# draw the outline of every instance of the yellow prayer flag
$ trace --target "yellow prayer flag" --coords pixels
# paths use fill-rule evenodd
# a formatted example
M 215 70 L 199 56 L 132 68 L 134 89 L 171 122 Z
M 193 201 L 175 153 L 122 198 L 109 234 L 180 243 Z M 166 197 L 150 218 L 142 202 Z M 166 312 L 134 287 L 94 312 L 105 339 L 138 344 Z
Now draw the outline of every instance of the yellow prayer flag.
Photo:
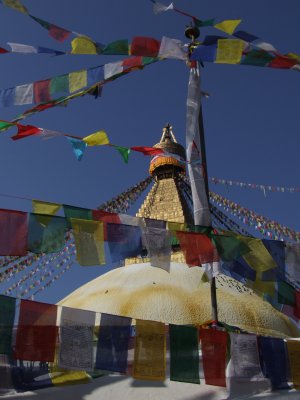
M 300 341 L 298 340 L 288 339 L 287 342 L 287 346 L 289 358 L 291 373 L 292 377 L 292 381 L 296 390 L 300 390 Z
M 216 63 L 234 64 L 238 64 L 241 60 L 242 54 L 244 47 L 244 43 L 242 40 L 236 39 L 218 39 L 218 44 L 216 58 Z
M 157 322 L 136 320 L 135 350 L 134 354 L 133 377 L 137 379 L 148 380 L 161 381 L 165 380 L 166 366 L 166 347 L 165 324 Z
M 28 14 L 28 11 L 25 6 L 23 6 L 19 0 L 3 0 L 4 5 L 6 5 L 8 7 L 15 9 L 15 10 L 23 13 Z
M 70 93 L 72 93 L 82 88 L 87 86 L 87 70 L 82 70 L 80 71 L 69 73 L 69 89 Z
M 76 38 L 72 40 L 71 45 L 72 47 L 71 54 L 97 54 L 96 46 L 92 40 L 86 37 L 76 37 Z
M 84 371 L 73 371 L 65 369 L 59 368 L 57 364 L 57 353 L 56 356 L 54 363 L 49 363 L 49 374 L 53 385 L 57 386 L 61 386 L 73 384 L 77 384 L 90 383 L 92 380 L 90 376 Z
M 98 131 L 82 139 L 88 146 L 93 146 L 109 144 L 109 140 L 107 135 L 105 131 Z
M 61 204 L 53 203 L 37 200 L 32 200 L 32 204 L 33 210 L 34 213 L 38 214 L 55 215 L 62 205 Z
M 262 281 L 259 276 L 252 284 L 252 288 L 254 291 L 258 291 L 260 296 L 262 296 L 265 294 L 267 294 L 273 298 L 275 295 L 275 282 L 273 281 Z
M 270 254 L 260 239 L 249 238 L 247 237 L 239 236 L 239 239 L 249 247 L 250 251 L 242 256 L 247 263 L 248 263 L 250 267 L 257 271 L 262 272 L 278 266 L 275 261 Z
M 290 58 L 294 59 L 298 62 L 300 62 L 300 55 L 298 55 L 294 53 L 288 53 L 286 56 Z
M 103 222 L 99 221 L 94 221 L 81 219 L 77 219 L 71 218 L 71 223 L 75 239 L 75 243 L 77 259 L 78 263 L 82 266 L 101 265 L 105 264 L 104 236 Z
M 230 35 L 232 35 L 235 30 L 242 20 L 240 19 L 238 20 L 226 20 L 222 21 L 219 23 L 214 25 L 214 27 Z
M 184 223 L 174 222 L 167 221 L 167 229 L 171 231 L 186 231 L 187 229 L 187 224 Z

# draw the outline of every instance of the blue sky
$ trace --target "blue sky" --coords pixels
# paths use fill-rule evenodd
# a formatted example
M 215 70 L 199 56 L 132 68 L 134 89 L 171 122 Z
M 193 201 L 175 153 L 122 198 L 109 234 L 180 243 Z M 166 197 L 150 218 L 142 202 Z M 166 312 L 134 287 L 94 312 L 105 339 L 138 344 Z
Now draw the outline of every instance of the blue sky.
M 209 175 L 220 178 L 289 187 L 300 187 L 299 177 L 300 163 L 299 152 L 300 142 L 299 119 L 299 72 L 247 66 L 211 64 L 207 63 L 202 71 L 202 89 L 212 94 L 203 105 Z M 167 60 L 133 73 L 105 86 L 102 97 L 96 101 L 90 96 L 70 102 L 67 107 L 57 107 L 27 119 L 26 123 L 79 136 L 85 136 L 99 129 L 105 129 L 112 143 L 129 147 L 141 145 L 150 146 L 159 141 L 163 126 L 168 122 L 172 123 L 177 140 L 185 144 L 185 122 L 188 69 L 181 61 Z M 66 138 L 58 138 L 48 141 L 32 138 L 14 142 L 10 138 L 14 130 L 1 134 L 0 161 L 1 193 L 93 208 L 143 179 L 148 173 L 149 158 L 137 153 L 132 154 L 128 165 L 124 164 L 118 153 L 109 148 L 89 148 L 81 162 L 77 161 Z M 184 30 L 190 20 L 173 12 L 154 15 L 150 0 L 23 0 L 31 14 L 76 32 L 81 32 L 102 43 L 137 36 L 149 36 L 160 39 L 163 35 L 185 41 Z M 242 19 L 241 29 L 258 36 L 271 43 L 283 53 L 292 52 L 300 54 L 299 26 L 300 6 L 299 0 L 255 0 L 244 2 L 236 0 L 175 0 L 175 6 L 203 19 Z M 0 89 L 118 60 L 121 56 L 61 56 L 1 54 Z M 259 191 L 212 185 L 212 189 L 243 205 L 296 230 L 300 230 L 299 194 L 267 193 L 267 198 Z M 68 40 L 63 45 L 50 38 L 46 31 L 28 17 L 1 6 L 0 11 L 1 47 L 9 41 L 50 47 L 65 50 L 71 48 Z M 83 268 L 76 265 L 47 291 L 43 292 L 37 300 L 55 302 L 81 284 L 106 271 L 108 267 Z M 31 211 L 31 202 L 0 197 L 0 207 Z M 23 111 L 26 107 L 1 108 L 0 119 L 8 119 Z M 210 28 L 202 28 L 201 37 L 219 32 Z

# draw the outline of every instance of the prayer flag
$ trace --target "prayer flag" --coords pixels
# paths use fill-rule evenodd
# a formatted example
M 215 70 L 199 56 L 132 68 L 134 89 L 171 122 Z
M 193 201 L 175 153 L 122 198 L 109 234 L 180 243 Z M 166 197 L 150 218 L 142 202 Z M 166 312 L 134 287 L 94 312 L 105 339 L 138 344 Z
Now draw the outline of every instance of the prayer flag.
M 30 214 L 29 219 L 28 247 L 28 250 L 34 253 L 51 253 L 58 252 L 62 250 L 65 244 L 65 235 L 67 231 L 67 223 L 65 218 L 61 217 L 51 216 L 36 214 Z
M 145 37 L 134 37 L 131 44 L 130 51 L 132 55 L 138 56 L 157 57 L 158 53 L 160 49 L 160 41 L 157 40 L 153 38 Z
M 101 66 L 99 67 L 91 68 L 87 70 L 87 82 L 88 86 L 95 85 L 93 84 L 101 83 L 104 79 L 104 71 L 103 66 Z
M 131 149 L 124 147 L 114 145 L 113 147 L 120 153 L 125 163 L 127 164 L 129 159 L 129 155 L 131 151 Z
M 292 306 L 294 306 L 296 302 L 296 297 L 295 299 L 296 292 L 295 288 L 287 283 L 287 282 L 282 281 L 278 281 L 277 284 L 277 293 L 278 297 L 277 298 L 278 302 L 282 304 L 286 304 Z
M 83 138 L 82 140 L 89 146 L 93 146 L 109 144 L 109 140 L 107 135 L 105 131 L 98 131 L 96 132 Z
M 205 382 L 208 385 L 212 385 L 226 387 L 225 373 L 226 363 L 227 339 L 228 334 L 224 331 L 220 331 L 212 329 L 200 329 L 200 335 L 202 352 L 203 366 L 204 370 Z
M 143 65 L 143 57 L 139 56 L 135 56 L 137 57 L 133 57 L 125 59 L 124 60 L 113 63 L 109 63 L 104 65 L 104 79 L 106 80 L 111 78 L 114 76 L 133 68 L 142 67 Z
M 198 337 L 198 332 L 197 328 L 190 326 L 180 326 L 169 324 L 170 346 L 170 380 L 191 383 L 200 384 L 199 373 L 199 360 Z
M 57 362 L 52 364 L 49 365 L 50 377 L 53 385 L 56 386 L 61 386 L 79 384 L 84 384 L 91 383 L 91 377 L 84 371 L 69 370 L 60 368 L 58 367 Z
M 12 351 L 12 338 L 14 323 L 15 313 L 16 299 L 11 297 L 0 295 L 0 354 L 10 355 Z
M 95 368 L 115 372 L 126 373 L 127 365 L 128 349 L 131 330 L 131 318 L 116 316 L 102 313 L 101 317 L 97 347 L 96 361 Z
M 166 12 L 167 11 L 175 9 L 173 3 L 170 3 L 170 5 L 166 6 L 164 4 L 157 2 L 153 0 L 151 0 L 153 3 L 153 10 L 154 14 L 158 14 L 162 12 Z
M 34 82 L 33 91 L 34 89 L 34 102 L 37 103 L 41 103 L 51 101 L 50 90 L 51 80 L 49 79 L 47 80 L 46 80 Z
M 15 123 L 11 123 L 6 121 L 0 121 L 0 131 L 4 131 L 10 128 L 11 127 L 16 125 Z
M 124 40 L 118 40 L 111 43 L 105 46 L 102 50 L 101 54 L 106 55 L 128 55 L 129 53 L 129 44 L 127 39 L 122 39 Z
M 223 261 L 233 261 L 240 257 L 241 255 L 245 254 L 250 250 L 246 244 L 239 240 L 240 239 L 236 236 L 216 235 L 212 235 L 213 240 L 220 255 Z
M 29 83 L 31 84 L 27 84 L 16 86 L 14 89 L 14 105 L 19 105 L 32 104 L 33 102 L 33 83 Z
M 92 210 L 84 208 L 68 205 L 63 205 L 64 213 L 65 217 L 68 219 L 74 218 L 76 219 L 91 220 L 92 218 Z
M 69 31 L 65 29 L 50 23 L 46 21 L 31 15 L 29 16 L 38 23 L 44 28 L 48 30 L 49 35 L 56 40 L 60 42 L 64 41 L 69 37 L 72 32 Z
M 236 64 L 240 63 L 242 57 L 242 53 L 244 48 L 244 43 L 242 40 L 234 39 L 219 39 L 217 49 L 215 62 L 218 63 L 232 64 Z
M 284 389 L 288 389 L 289 387 L 287 382 L 288 380 L 288 358 L 286 346 L 284 340 L 282 339 L 268 337 L 264 337 L 260 336 L 258 339 L 258 345 L 260 357 L 260 361 L 262 366 L 262 370 L 265 376 L 270 379 L 273 390 Z
M 242 257 L 230 262 L 224 262 L 222 265 L 222 271 L 226 274 L 243 283 L 247 283 L 247 279 L 253 281 L 255 281 L 256 277 L 256 271 L 253 270 L 245 261 Z
M 166 345 L 165 326 L 163 323 L 151 321 L 146 321 L 136 320 L 135 350 L 134 354 L 133 377 L 136 379 L 161 381 L 165 380 L 166 366 Z
M 300 283 L 300 244 L 298 243 L 285 243 L 285 261 L 286 271 L 289 276 L 294 280 Z
M 105 264 L 104 239 L 103 223 L 98 221 L 93 221 L 78 219 L 71 218 L 71 222 L 74 236 L 75 238 L 76 254 L 78 263 L 82 266 L 101 265 Z
M 11 52 L 18 53 L 22 53 L 27 54 L 25 53 L 32 54 L 38 53 L 38 49 L 35 47 L 30 45 L 22 44 L 19 43 L 7 42 L 11 49 Z
M 148 252 L 148 256 L 150 259 L 150 264 L 155 267 L 157 267 L 169 272 L 170 268 L 171 256 L 171 232 L 166 230 L 153 227 L 147 227 L 143 229 L 143 235 L 145 240 L 145 244 Z
M 194 21 L 196 25 L 196 26 L 201 27 L 214 26 L 215 22 L 215 19 L 211 19 L 203 21 L 196 18 L 195 17 Z
M 300 390 L 300 344 L 299 340 L 287 339 L 287 346 L 289 361 L 290 368 L 292 377 L 292 381 L 296 390 Z
M 257 271 L 262 272 L 272 268 L 276 268 L 277 266 L 275 261 L 267 250 L 263 243 L 260 239 L 251 238 L 242 236 L 239 236 L 240 240 L 247 246 L 249 247 L 250 251 L 243 255 L 244 260 L 248 263 L 250 267 Z
M 131 151 L 132 150 L 143 153 L 146 156 L 152 156 L 160 154 L 163 154 L 164 152 L 162 149 L 153 147 L 135 146 L 136 147 L 131 147 Z
M 0 103 L 2 107 L 6 107 L 14 105 L 15 95 L 15 88 L 10 88 L 8 89 L 0 90 Z
M 221 22 L 214 25 L 215 28 L 225 32 L 230 35 L 232 35 L 237 27 L 241 22 L 242 20 L 240 19 L 238 20 L 225 20 Z
M 0 54 L 10 53 L 9 52 L 9 51 L 1 47 L 0 48 Z
M 86 149 L 87 145 L 83 140 L 70 137 L 67 136 L 67 138 L 72 147 L 74 153 L 78 161 L 80 161 L 82 158 Z
M 17 124 L 18 129 L 18 133 L 10 138 L 13 140 L 17 140 L 22 139 L 26 137 L 39 134 L 41 131 L 41 129 L 34 126 L 28 125 L 21 125 Z
M 83 36 L 79 37 L 77 37 L 72 40 L 71 45 L 72 47 L 71 54 L 97 54 L 97 50 L 95 44 L 92 40 L 87 37 Z
M 73 93 L 87 86 L 87 70 L 80 70 L 82 71 L 78 71 L 70 73 L 69 74 L 69 89 L 70 93 Z
M 185 51 L 183 42 L 180 41 L 176 39 L 173 39 L 163 36 L 160 44 L 159 51 L 157 56 L 160 58 L 167 58 L 183 60 L 187 60 L 187 52 Z
M 14 356 L 15 359 L 30 361 L 53 362 L 54 360 L 55 351 L 58 329 L 56 325 L 57 311 L 57 306 L 53 305 L 26 300 L 21 300 L 20 311 Z
M 33 213 L 38 214 L 54 215 L 57 213 L 62 206 L 61 204 L 53 203 L 37 200 L 32 200 Z
M 69 93 L 69 78 L 68 74 L 64 74 L 66 75 L 62 75 L 54 77 L 51 79 L 50 88 L 50 94 L 53 95 L 60 93 Z
M 234 36 L 238 38 L 247 42 L 252 42 L 260 38 L 258 38 L 258 37 L 248 33 L 244 31 L 236 31 L 234 34 Z
M 95 322 L 96 312 L 91 311 L 62 307 L 60 323 L 60 341 L 58 366 L 61 368 L 80 370 L 93 370 L 93 333 Z
M 103 222 L 104 230 L 104 241 L 107 241 L 107 223 L 119 224 L 121 223 L 120 218 L 118 214 L 108 212 L 101 210 L 92 210 L 92 219 L 97 221 L 101 221 Z
M 18 0 L 3 0 L 3 4 L 15 10 L 23 13 L 28 14 L 28 11 L 26 7 L 22 5 L 20 1 Z
M 241 62 L 242 65 L 247 65 L 262 66 L 267 66 L 274 57 L 266 51 L 262 50 L 253 49 L 246 53 L 242 59 Z
M 277 267 L 262 273 L 262 279 L 265 280 L 278 280 L 280 276 L 281 277 L 285 277 L 285 246 L 284 242 L 276 240 L 269 240 L 263 239 L 262 241 L 264 245 L 272 257 L 275 261 L 277 265 Z
M 190 57 L 191 61 L 210 62 L 214 62 L 216 58 L 217 44 L 212 44 L 214 45 L 200 45 L 194 49 Z
M 8 210 L 0 209 L 0 255 L 13 256 L 23 256 L 27 254 L 27 236 L 28 228 L 27 217 L 27 213 L 19 211 Z
M 141 231 L 140 227 L 121 224 L 117 224 L 107 223 L 106 228 L 108 245 L 111 257 L 111 260 L 114 264 L 121 261 L 128 257 L 136 257 L 142 253 L 142 242 Z
M 258 380 L 263 378 L 263 376 L 260 365 L 258 349 L 257 342 L 257 336 L 252 334 L 244 334 L 230 333 L 231 347 L 230 345 L 231 353 L 231 361 L 232 375 L 237 378 L 247 378 L 251 380 Z
M 186 263 L 190 266 L 200 266 L 201 264 L 214 262 L 219 260 L 219 256 L 217 250 L 214 246 L 211 241 L 206 235 L 198 233 L 184 232 L 177 231 L 176 235 L 179 240 L 181 249 L 184 253 L 186 259 Z

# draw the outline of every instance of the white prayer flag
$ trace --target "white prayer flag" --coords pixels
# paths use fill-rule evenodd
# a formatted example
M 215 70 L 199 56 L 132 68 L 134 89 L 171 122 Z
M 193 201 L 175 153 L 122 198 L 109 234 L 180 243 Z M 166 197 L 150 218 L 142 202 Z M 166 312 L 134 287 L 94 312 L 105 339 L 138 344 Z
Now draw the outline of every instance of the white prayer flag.
M 122 60 L 121 62 L 117 62 L 105 64 L 104 67 L 104 79 L 108 79 L 113 76 L 115 75 L 123 72 L 123 65 Z
M 61 312 L 60 333 L 60 342 L 58 366 L 62 368 L 80 370 L 87 370 L 85 371 L 93 370 L 93 333 L 96 315 L 95 312 L 65 307 L 63 307 Z
M 165 58 L 171 58 L 175 59 L 184 60 L 184 61 L 188 59 L 187 51 L 184 50 L 184 44 L 180 40 L 168 38 L 168 37 L 163 36 L 161 42 L 158 57 Z
M 158 2 L 154 2 L 153 6 L 153 10 L 154 14 L 158 14 L 162 12 L 167 12 L 165 11 L 173 10 L 174 8 L 173 2 L 172 4 L 171 2 L 169 6 L 165 6 L 164 4 Z
M 26 84 L 18 86 L 15 87 L 15 92 L 14 105 L 19 105 L 32 104 L 33 102 L 33 85 L 31 82 L 30 84 Z
M 10 47 L 12 52 L 17 53 L 21 53 L 30 54 L 34 53 L 34 54 L 38 53 L 38 49 L 32 46 L 23 44 L 9 42 L 7 43 Z

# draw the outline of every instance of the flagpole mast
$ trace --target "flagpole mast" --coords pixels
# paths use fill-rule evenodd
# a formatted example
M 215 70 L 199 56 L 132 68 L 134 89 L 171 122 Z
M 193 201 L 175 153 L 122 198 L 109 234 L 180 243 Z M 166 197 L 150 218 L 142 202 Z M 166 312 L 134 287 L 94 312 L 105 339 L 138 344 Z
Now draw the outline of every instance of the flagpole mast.
M 201 160 L 203 177 L 204 177 L 205 190 L 207 198 L 208 206 L 210 206 L 209 197 L 208 175 L 207 170 L 207 164 L 206 153 L 205 138 L 203 118 L 201 98 L 200 99 L 200 104 L 198 120 L 200 143 Z M 218 312 L 216 290 L 216 281 L 215 277 L 212 277 L 211 282 L 211 294 L 212 316 L 213 324 L 217 325 L 218 321 Z M 193 45 L 195 45 L 195 38 L 199 37 L 200 33 L 199 29 L 195 26 L 191 25 L 186 28 L 185 32 L 185 36 L 191 40 L 191 42 L 189 45 L 189 53 L 191 53 Z

